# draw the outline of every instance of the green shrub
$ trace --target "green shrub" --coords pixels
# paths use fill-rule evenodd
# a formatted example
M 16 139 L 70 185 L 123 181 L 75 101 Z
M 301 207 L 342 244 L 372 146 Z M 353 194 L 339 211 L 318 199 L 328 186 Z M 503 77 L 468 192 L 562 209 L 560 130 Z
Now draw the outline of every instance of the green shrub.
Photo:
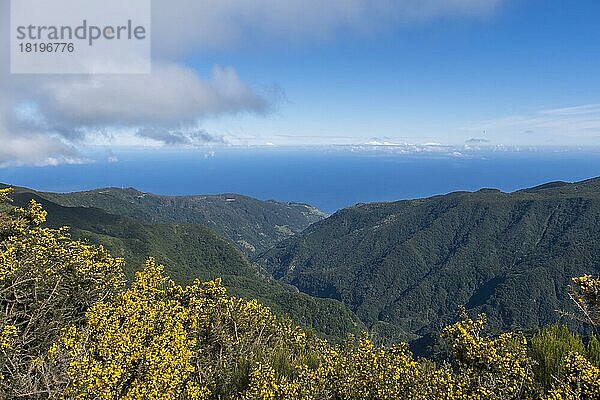
M 595 366 L 600 368 L 600 342 L 596 336 L 592 335 L 589 342 L 587 347 L 589 360 Z
M 537 379 L 547 388 L 561 378 L 563 374 L 562 370 L 564 357 L 571 351 L 583 355 L 587 354 L 582 340 L 578 335 L 571 333 L 565 325 L 551 325 L 542 329 L 532 338 L 531 351 L 532 357 L 536 363 L 535 371 Z

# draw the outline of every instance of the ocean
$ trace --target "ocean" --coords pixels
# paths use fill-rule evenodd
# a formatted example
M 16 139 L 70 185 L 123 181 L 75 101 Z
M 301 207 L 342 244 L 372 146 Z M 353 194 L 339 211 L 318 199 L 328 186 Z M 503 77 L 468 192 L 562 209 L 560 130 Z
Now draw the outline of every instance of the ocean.
M 463 190 L 473 191 L 483 188 L 495 188 L 505 191 L 512 191 L 552 181 L 575 181 L 600 176 L 600 151 L 592 150 L 559 149 L 535 150 L 481 150 L 462 152 L 441 150 L 418 152 L 397 151 L 393 149 L 357 148 L 217 148 L 212 149 L 169 151 L 162 150 L 98 152 L 89 155 L 97 160 L 93 163 L 44 167 L 0 167 L 0 182 L 46 191 L 67 192 L 103 187 L 133 187 L 142 191 L 168 195 L 238 193 L 266 200 L 270 199 L 311 204 L 328 213 L 359 203 L 417 198 Z

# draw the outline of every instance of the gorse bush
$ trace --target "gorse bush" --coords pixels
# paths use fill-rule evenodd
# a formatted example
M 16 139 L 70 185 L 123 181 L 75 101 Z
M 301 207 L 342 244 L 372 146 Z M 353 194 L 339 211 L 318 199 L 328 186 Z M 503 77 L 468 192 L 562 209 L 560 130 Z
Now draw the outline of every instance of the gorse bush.
M 209 282 L 197 282 L 185 288 L 175 284 L 164 276 L 161 267 L 149 260 L 145 269 L 137 274 L 132 286 L 110 302 L 101 301 L 86 312 L 87 323 L 81 329 L 70 329 L 53 352 L 69 359 L 67 396 L 74 398 L 90 398 L 111 399 L 119 396 L 127 399 L 230 398 L 242 392 L 248 385 L 252 368 L 260 362 L 277 368 L 278 374 L 293 371 L 296 365 L 304 365 L 311 355 L 320 353 L 318 346 L 326 343 L 310 336 L 287 320 L 277 318 L 266 308 L 256 302 L 229 298 L 218 280 Z
M 111 257 L 102 247 L 93 247 L 71 240 L 66 229 L 53 230 L 39 227 L 47 215 L 34 201 L 28 209 L 16 208 L 4 213 L 0 223 L 0 288 L 0 387 L 5 397 L 28 397 L 60 391 L 65 382 L 61 367 L 46 362 L 46 353 L 66 327 L 83 325 L 85 310 L 99 301 L 112 299 L 123 287 L 122 261 Z M 0 190 L 0 197 L 5 198 L 8 192 Z
M 488 338 L 485 334 L 485 316 L 481 315 L 474 321 L 466 317 L 460 322 L 445 328 L 442 336 L 450 345 L 460 386 L 459 393 L 465 394 L 470 398 L 503 399 L 519 399 L 529 397 L 533 390 L 532 362 L 527 355 L 527 341 L 523 335 L 511 332 L 502 334 L 496 338 Z
M 600 399 L 600 369 L 591 364 L 585 357 L 577 353 L 571 353 L 567 354 L 563 361 L 564 367 L 564 377 L 555 384 L 548 397 L 553 400 L 572 399 Z
M 600 279 L 595 279 L 588 275 L 587 275 L 573 279 L 574 286 L 570 287 L 570 294 L 579 307 L 586 320 L 596 329 L 600 324 Z
M 563 343 L 579 343 L 559 327 L 540 332 L 530 345 L 522 335 L 513 331 L 492 337 L 486 333 L 484 315 L 472 320 L 468 317 L 444 329 L 442 335 L 450 350 L 449 359 L 438 363 L 414 357 L 404 343 L 384 347 L 375 345 L 366 333 L 358 338 L 349 337 L 345 344 L 334 345 L 295 325 L 291 320 L 277 316 L 256 301 L 230 297 L 218 279 L 182 287 L 164 275 L 163 268 L 151 259 L 137 275 L 129 287 L 125 288 L 121 260 L 113 258 L 101 247 L 94 247 L 70 239 L 66 229 L 51 230 L 40 226 L 46 216 L 37 203 L 32 203 L 28 209 L 6 209 L 0 212 L 0 398 L 129 399 L 295 399 L 299 400 L 386 399 L 600 399 L 600 371 L 597 366 L 598 342 L 592 338 L 585 349 L 582 344 L 567 350 Z M 595 280 L 589 277 L 582 281 L 577 280 L 581 306 L 593 316 Z M 549 385 L 536 371 L 541 368 L 560 371 Z M 540 362 L 547 353 L 551 355 L 545 365 Z

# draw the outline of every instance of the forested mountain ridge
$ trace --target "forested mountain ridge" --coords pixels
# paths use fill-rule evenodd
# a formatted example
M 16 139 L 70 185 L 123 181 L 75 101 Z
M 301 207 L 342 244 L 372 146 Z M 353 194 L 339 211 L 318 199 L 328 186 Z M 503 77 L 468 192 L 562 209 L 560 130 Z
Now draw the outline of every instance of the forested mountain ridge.
M 256 257 L 259 268 L 249 263 L 229 244 L 209 229 L 190 223 L 150 223 L 146 221 L 200 218 L 198 213 L 183 205 L 195 197 L 157 199 L 161 196 L 146 195 L 131 189 L 105 189 L 65 195 L 33 192 L 27 189 L 17 189 L 13 196 L 22 206 L 33 196 L 50 211 L 52 226 L 71 225 L 76 237 L 107 245 L 112 253 L 132 261 L 128 265 L 138 265 L 151 254 L 167 266 L 167 272 L 179 282 L 190 282 L 193 278 L 210 279 L 220 275 L 233 293 L 249 298 L 257 298 L 278 312 L 287 312 L 299 322 L 338 337 L 346 332 L 359 330 L 362 325 L 338 300 L 347 305 L 375 334 L 385 339 L 414 339 L 439 330 L 441 326 L 454 320 L 458 307 L 464 305 L 472 313 L 483 312 L 489 314 L 491 327 L 498 330 L 515 329 L 533 330 L 561 319 L 556 310 L 574 311 L 566 291 L 570 277 L 589 273 L 597 275 L 600 271 L 600 179 L 574 183 L 555 182 L 511 193 L 486 188 L 475 193 L 459 192 L 430 198 L 386 203 L 363 204 L 342 210 Z M 241 196 L 210 196 L 214 214 L 223 219 L 222 225 L 244 233 L 252 241 L 261 242 L 266 236 L 248 228 L 244 221 L 261 213 L 253 211 L 244 219 L 226 207 L 239 200 L 262 208 L 263 202 Z M 294 292 L 295 287 L 308 295 L 337 301 L 321 301 Z M 50 198 L 85 207 L 63 207 Z M 114 214 L 95 208 L 92 203 L 115 210 Z M 223 213 L 219 215 L 219 201 L 224 203 Z M 280 280 L 279 285 L 272 281 L 271 275 Z M 272 203 L 281 210 L 281 203 Z
M 600 273 L 600 179 L 572 183 L 556 182 L 512 193 L 489 189 L 473 192 L 458 192 L 430 198 L 389 203 L 362 204 L 337 212 L 332 216 L 307 228 L 304 232 L 277 245 L 257 258 L 258 262 L 278 279 L 298 287 L 300 291 L 317 296 L 337 299 L 348 305 L 370 327 L 386 336 L 413 338 L 434 331 L 453 318 L 459 306 L 464 305 L 470 311 L 487 313 L 493 328 L 532 330 L 558 320 L 560 316 L 556 310 L 572 310 L 573 305 L 564 289 L 572 276 Z
M 279 242 L 301 231 L 311 224 L 326 217 L 324 213 L 313 207 L 305 204 L 264 201 L 236 194 L 184 196 L 163 196 L 146 193 L 133 189 L 104 188 L 89 191 L 69 193 L 56 193 L 34 192 L 41 197 L 63 206 L 72 207 L 94 207 L 115 215 L 130 217 L 140 222 L 153 223 L 182 223 L 203 225 L 209 227 L 234 244 L 246 254 L 251 255 L 262 252 Z M 29 189 L 16 188 L 17 192 L 23 191 L 35 192 Z
M 491 336 L 486 330 L 486 317 L 469 318 L 463 314 L 461 321 L 443 328 L 440 338 L 443 349 L 434 360 L 413 357 L 405 342 L 380 347 L 365 335 L 335 345 L 273 313 L 257 301 L 230 297 L 219 278 L 183 287 L 172 281 L 154 260 L 148 260 L 127 286 L 121 258 L 113 258 L 104 248 L 72 240 L 65 228 L 53 229 L 41 226 L 49 216 L 39 203 L 31 201 L 25 209 L 6 204 L 11 190 L 0 190 L 0 398 L 63 399 L 100 398 L 204 399 L 387 400 L 475 399 L 600 399 L 600 343 L 594 335 L 583 337 L 573 334 L 564 326 L 550 325 L 529 338 L 519 332 L 506 332 Z M 600 280 L 589 276 L 573 277 L 571 294 L 591 327 L 600 325 Z
M 165 266 L 165 270 L 178 284 L 187 285 L 198 279 L 205 281 L 220 278 L 232 295 L 249 299 L 257 299 L 278 314 L 288 314 L 296 323 L 312 328 L 324 336 L 334 340 L 343 340 L 348 333 L 358 334 L 364 327 L 360 320 L 346 307 L 338 301 L 317 298 L 298 292 L 296 288 L 277 282 L 265 271 L 250 263 L 241 251 L 210 229 L 201 225 L 168 223 L 156 224 L 142 223 L 132 218 L 114 215 L 93 207 L 66 207 L 55 203 L 31 191 L 17 189 L 11 196 L 13 205 L 26 207 L 32 199 L 41 204 L 48 213 L 46 225 L 53 228 L 69 226 L 72 237 L 90 243 L 104 246 L 114 255 L 126 259 L 125 272 L 130 281 L 148 257 L 152 257 Z

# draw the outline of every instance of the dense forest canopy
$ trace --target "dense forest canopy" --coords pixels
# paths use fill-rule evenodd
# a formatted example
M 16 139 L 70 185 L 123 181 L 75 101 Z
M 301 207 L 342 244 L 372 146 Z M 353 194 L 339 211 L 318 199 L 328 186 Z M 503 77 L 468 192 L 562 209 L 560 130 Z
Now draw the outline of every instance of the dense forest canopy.
M 600 274 L 600 178 L 570 184 L 558 182 L 511 193 L 488 189 L 475 192 L 459 192 L 422 199 L 383 203 L 363 204 L 341 210 L 325 220 L 315 223 L 299 234 L 282 242 L 258 257 L 257 261 L 276 278 L 314 296 L 337 299 L 350 307 L 370 329 L 392 338 L 408 340 L 429 335 L 452 321 L 459 306 L 464 305 L 471 315 L 482 313 L 488 314 L 489 326 L 496 331 L 519 329 L 533 332 L 546 325 L 561 322 L 586 334 L 586 327 L 560 315 L 557 310 L 574 313 L 577 309 L 565 290 L 573 276 Z

